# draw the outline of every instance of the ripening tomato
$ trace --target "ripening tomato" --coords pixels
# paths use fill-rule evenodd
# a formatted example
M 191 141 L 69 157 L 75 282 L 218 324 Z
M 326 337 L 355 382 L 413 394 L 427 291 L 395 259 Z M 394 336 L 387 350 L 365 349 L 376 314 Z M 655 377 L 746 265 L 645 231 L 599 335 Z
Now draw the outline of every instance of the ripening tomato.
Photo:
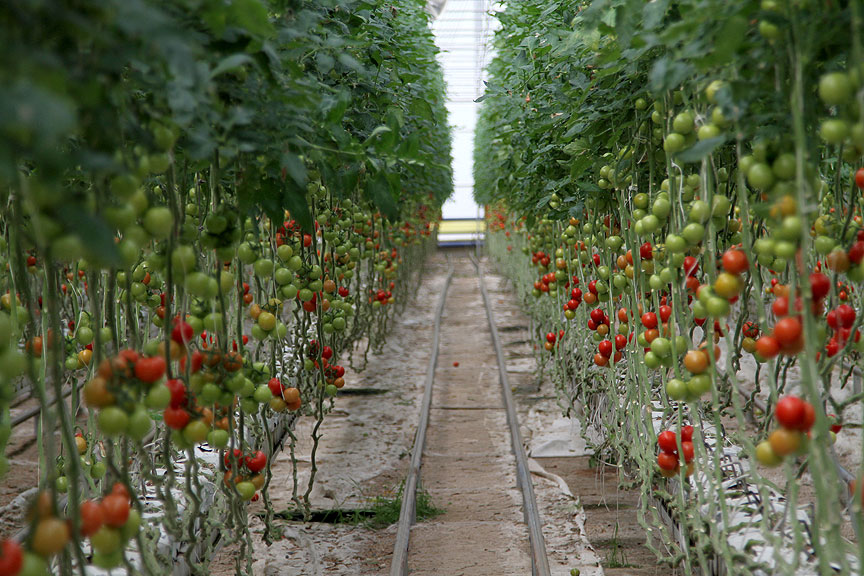
M 53 517 L 44 518 L 38 522 L 34 530 L 32 538 L 32 550 L 41 556 L 45 557 L 49 557 L 59 553 L 63 550 L 68 542 L 70 537 L 68 524 L 59 518 Z
M 797 452 L 801 445 L 801 432 L 781 427 L 773 431 L 769 436 L 768 441 L 774 453 L 781 457 Z
M 686 369 L 693 374 L 702 374 L 708 369 L 709 363 L 709 357 L 703 350 L 691 350 L 686 353 L 683 363 Z

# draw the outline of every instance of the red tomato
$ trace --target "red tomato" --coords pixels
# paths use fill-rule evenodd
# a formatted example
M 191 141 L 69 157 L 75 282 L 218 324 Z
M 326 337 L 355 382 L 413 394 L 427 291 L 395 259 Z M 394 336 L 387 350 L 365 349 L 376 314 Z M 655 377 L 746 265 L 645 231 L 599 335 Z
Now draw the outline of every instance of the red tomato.
M 836 308 L 838 326 L 845 328 L 850 328 L 854 325 L 856 317 L 856 310 L 847 304 L 842 304 Z
M 150 357 L 140 358 L 135 365 L 134 371 L 135 377 L 145 383 L 151 384 L 157 382 L 165 374 L 166 368 L 166 362 L 163 356 Z
M 644 327 L 648 329 L 652 329 L 656 328 L 658 324 L 658 320 L 656 314 L 652 312 L 646 312 L 641 317 L 641 321 Z
M 756 351 L 762 358 L 769 359 L 774 357 L 780 352 L 780 345 L 776 338 L 772 336 L 761 336 L 756 342 Z
M 779 400 L 775 409 L 775 417 L 778 423 L 783 427 L 795 430 L 802 430 L 805 417 L 805 402 L 796 396 L 785 396 Z
M 104 513 L 102 507 L 96 502 L 91 500 L 83 501 L 80 507 L 81 527 L 81 534 L 86 537 L 91 535 L 98 531 L 104 523 Z
M 681 433 L 682 442 L 692 442 L 694 430 L 693 426 L 687 425 L 682 428 Z
M 122 527 L 128 519 L 130 510 L 129 500 L 121 495 L 112 493 L 102 499 L 101 507 L 106 525 L 116 528 Z
M 615 336 L 615 346 L 616 350 L 622 350 L 626 347 L 627 343 L 627 338 L 624 334 L 619 334 Z
M 246 466 L 251 472 L 255 473 L 259 472 L 265 468 L 267 461 L 266 454 L 259 450 L 252 455 L 245 458 L 245 462 Z
M 176 408 L 185 404 L 187 396 L 185 383 L 179 379 L 171 379 L 165 382 L 171 393 L 171 407 Z
M 613 343 L 608 340 L 602 340 L 598 345 L 598 352 L 606 358 L 610 358 L 614 352 L 613 347 Z
M 725 271 L 737 275 L 742 274 L 748 270 L 749 266 L 748 258 L 744 252 L 736 249 L 730 249 L 725 252 L 722 257 L 722 265 Z
M 784 317 L 775 324 L 773 331 L 774 336 L 782 348 L 786 349 L 794 345 L 800 339 L 802 332 L 802 327 L 800 319 L 793 317 Z
M 659 447 L 663 452 L 672 454 L 677 452 L 677 440 L 674 432 L 667 430 L 660 433 L 657 438 L 657 442 Z
M 273 377 L 268 382 L 268 386 L 270 389 L 273 396 L 277 397 L 281 397 L 283 392 L 284 388 L 279 378 Z
M 671 316 L 672 310 L 671 306 L 666 305 L 662 305 L 659 309 L 660 320 L 663 324 L 667 322 Z
M 689 463 L 693 460 L 695 455 L 695 451 L 693 443 L 689 441 L 682 441 L 681 454 L 685 461 L 685 463 Z
M 859 189 L 864 190 L 864 167 L 857 169 L 855 176 L 855 181 L 856 185 Z
M 811 293 L 814 300 L 822 300 L 829 294 L 831 287 L 830 279 L 824 274 L 820 272 L 815 272 L 810 274 L 809 278 L 811 289 Z M 864 243 L 862 243 L 862 248 L 864 248 Z
M 808 431 L 812 428 L 815 423 L 816 416 L 814 406 L 808 402 L 804 402 L 804 412 L 800 430 L 804 432 Z
M 191 342 L 194 337 L 194 330 L 192 326 L 186 322 L 178 319 L 174 321 L 174 324 L 171 335 L 171 339 L 179 344 L 185 344 Z
M 788 298 L 784 297 L 779 297 L 772 303 L 772 311 L 777 318 L 783 317 L 788 315 L 789 305 Z
M 849 250 L 847 255 L 850 261 L 858 265 L 864 258 L 864 242 L 859 240 L 855 242 Z
M 759 334 L 758 324 L 748 321 L 743 326 L 743 333 L 745 337 L 752 338 L 757 338 Z
M 653 260 L 653 248 L 650 242 L 646 242 L 640 246 L 640 258 L 644 260 Z
M 23 564 L 23 551 L 19 543 L 10 539 L 0 541 L 0 574 L 14 576 L 18 574 L 22 568 Z
M 672 471 L 677 469 L 679 461 L 677 455 L 671 454 L 665 452 L 661 452 L 657 458 L 658 466 L 662 469 L 660 470 Z
M 697 258 L 691 256 L 687 256 L 684 260 L 684 269 L 685 273 L 689 276 L 694 276 L 698 273 L 699 267 L 699 262 Z
M 175 430 L 182 430 L 189 422 L 191 418 L 188 412 L 183 408 L 170 406 L 164 411 L 163 418 L 166 426 Z

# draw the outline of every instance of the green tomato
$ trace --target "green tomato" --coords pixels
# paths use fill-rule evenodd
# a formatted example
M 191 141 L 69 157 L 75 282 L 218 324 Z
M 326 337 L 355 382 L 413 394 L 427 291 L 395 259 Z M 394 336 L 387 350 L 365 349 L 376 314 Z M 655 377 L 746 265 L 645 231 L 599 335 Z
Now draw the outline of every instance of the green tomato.
M 91 478 L 98 480 L 104 478 L 107 473 L 107 465 L 102 461 L 96 461 L 92 463 L 90 470 L 90 474 Z
M 151 430 L 153 422 L 148 413 L 142 406 L 137 407 L 129 418 L 128 434 L 132 440 L 139 441 L 143 440 Z
M 757 190 L 768 190 L 775 184 L 775 178 L 773 170 L 767 163 L 757 162 L 750 167 L 746 174 L 748 184 L 753 188 Z
M 79 327 L 76 333 L 76 339 L 79 344 L 85 346 L 93 342 L 94 335 L 93 330 L 87 326 L 79 326 Z
M 164 239 L 169 236 L 173 227 L 174 220 L 170 209 L 165 206 L 158 206 L 148 209 L 142 220 L 143 227 L 150 235 L 157 239 Z
M 206 423 L 201 420 L 192 420 L 182 431 L 183 437 L 189 444 L 199 444 L 205 441 L 210 430 Z
M 29 552 L 25 552 L 23 564 L 21 569 L 17 574 L 17 576 L 51 576 L 49 570 L 49 566 L 46 560 L 34 553 Z
M 692 222 L 682 229 L 681 235 L 689 244 L 694 245 L 699 244 L 704 239 L 705 233 L 705 227 L 698 223 Z
M 666 136 L 663 146 L 664 150 L 668 153 L 673 154 L 683 149 L 686 144 L 685 137 L 681 134 L 673 132 Z
M 144 403 L 146 407 L 152 410 L 164 410 L 169 405 L 171 398 L 171 393 L 169 388 L 164 384 L 160 383 L 152 386 L 145 397 Z
M 653 340 L 650 345 L 651 351 L 654 354 L 659 358 L 665 358 L 671 356 L 671 342 L 667 339 L 662 337 L 658 337 Z
M 55 487 L 58 492 L 64 494 L 68 491 L 69 483 L 67 476 L 59 476 L 55 481 Z
M 98 424 L 101 431 L 108 437 L 116 437 L 126 432 L 129 424 L 129 418 L 126 412 L 117 406 L 108 406 L 100 410 L 98 417 Z
M 849 133 L 849 126 L 847 122 L 843 120 L 834 118 L 830 118 L 823 121 L 820 127 L 820 135 L 823 140 L 830 144 L 838 145 L 843 143 Z
M 832 72 L 823 75 L 820 79 L 818 87 L 818 93 L 821 100 L 828 106 L 836 106 L 845 104 L 851 96 L 853 91 L 853 87 L 848 75 L 842 72 Z
M 668 398 L 673 401 L 682 401 L 687 398 L 688 392 L 687 384 L 683 381 L 674 377 L 673 379 L 668 380 L 665 387 Z
M 255 495 L 256 489 L 253 483 L 248 481 L 244 481 L 242 482 L 238 482 L 235 486 L 238 493 L 242 499 L 248 501 L 252 499 Z
M 283 244 L 277 248 L 277 256 L 282 262 L 286 262 L 291 259 L 294 253 L 293 248 L 287 244 Z
M 644 354 L 644 363 L 647 368 L 652 370 L 660 367 L 661 363 L 660 358 L 650 350 Z
M 122 537 L 120 531 L 104 524 L 98 531 L 90 536 L 90 541 L 94 551 L 100 554 L 109 555 L 120 549 L 122 542 Z
M 121 534 L 123 541 L 127 541 L 135 536 L 139 531 L 142 521 L 141 515 L 136 508 L 132 507 L 130 510 L 129 515 L 126 522 L 121 529 Z
M 251 244 L 247 242 L 242 242 L 238 247 L 237 253 L 238 257 L 243 264 L 248 265 L 252 264 L 256 261 L 257 257 L 257 253 Z
M 213 448 L 220 449 L 227 447 L 230 439 L 229 434 L 227 431 L 219 429 L 214 429 L 209 432 L 207 436 L 207 444 Z
M 669 234 L 666 238 L 665 245 L 666 249 L 673 254 L 683 253 L 687 248 L 687 241 L 679 235 Z
M 696 400 L 712 389 L 712 380 L 710 375 L 706 374 L 694 375 L 686 384 L 687 392 L 688 397 L 692 400 Z
M 674 131 L 680 134 L 685 135 L 692 133 L 694 128 L 694 118 L 692 113 L 688 111 L 684 111 L 675 116 L 672 127 Z
M 329 384 L 325 386 L 325 394 L 329 397 L 334 397 L 338 394 L 338 389 L 335 385 Z
M 254 400 L 260 404 L 268 402 L 274 397 L 270 389 L 267 384 L 262 384 L 257 387 L 253 395 Z

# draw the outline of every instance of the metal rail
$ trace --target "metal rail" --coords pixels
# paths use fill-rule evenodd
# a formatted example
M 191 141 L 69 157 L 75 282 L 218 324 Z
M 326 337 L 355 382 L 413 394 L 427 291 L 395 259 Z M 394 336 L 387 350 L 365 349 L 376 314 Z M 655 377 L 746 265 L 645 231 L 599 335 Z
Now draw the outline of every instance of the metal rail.
M 485 284 L 479 262 L 471 253 L 471 259 L 477 273 L 497 360 L 499 376 L 511 437 L 512 449 L 517 463 L 517 483 L 521 490 L 523 501 L 523 512 L 529 533 L 529 544 L 532 562 L 532 576 L 550 576 L 550 570 L 540 518 L 522 439 L 517 415 L 507 374 L 507 368 L 490 300 Z
M 438 357 L 440 334 L 441 318 L 445 305 L 447 293 L 454 273 L 454 266 L 448 254 L 448 274 L 436 310 L 434 325 L 432 351 L 427 369 L 420 415 L 420 419 L 413 449 L 410 466 L 403 490 L 398 529 L 394 549 L 390 572 L 391 576 L 401 576 L 407 573 L 407 562 L 411 528 L 416 518 L 416 491 L 419 483 L 422 454 L 424 447 L 430 412 L 432 396 L 432 389 Z

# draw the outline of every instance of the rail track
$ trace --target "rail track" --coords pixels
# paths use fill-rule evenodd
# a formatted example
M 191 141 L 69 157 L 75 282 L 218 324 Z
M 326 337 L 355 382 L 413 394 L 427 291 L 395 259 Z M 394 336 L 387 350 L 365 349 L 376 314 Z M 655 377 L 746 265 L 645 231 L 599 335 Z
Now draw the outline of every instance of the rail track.
M 495 353 L 500 390 L 514 463 L 517 486 L 521 494 L 523 522 L 527 533 L 527 553 L 530 559 L 532 576 L 550 576 L 550 570 L 540 518 L 520 431 L 519 423 L 508 380 L 505 360 L 489 297 L 478 261 L 471 254 L 470 259 L 482 297 L 489 328 L 489 333 Z M 390 576 L 401 576 L 409 573 L 409 556 L 418 551 L 411 546 L 412 527 L 415 523 L 417 491 L 421 484 L 424 453 L 436 385 L 436 368 L 439 362 L 442 316 L 444 312 L 450 285 L 454 275 L 454 264 L 448 254 L 448 275 L 436 309 L 432 349 L 426 375 L 425 384 L 418 429 L 412 451 L 411 462 L 405 484 L 398 528 L 390 572 Z

